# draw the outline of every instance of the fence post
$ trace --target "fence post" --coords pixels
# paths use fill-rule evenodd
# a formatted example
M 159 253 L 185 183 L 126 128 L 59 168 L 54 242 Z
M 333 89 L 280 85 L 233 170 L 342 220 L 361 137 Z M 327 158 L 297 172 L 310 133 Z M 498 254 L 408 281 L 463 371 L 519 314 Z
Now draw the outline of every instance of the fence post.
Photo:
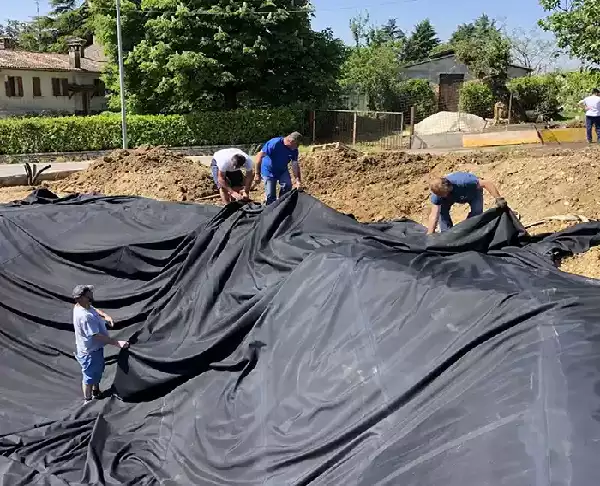
M 507 131 L 509 126 L 511 122 L 512 106 L 513 97 L 513 93 L 511 91 L 510 95 L 509 100 L 507 119 Z
M 411 120 L 410 119 L 411 125 L 410 131 L 409 148 L 412 149 L 413 147 L 413 142 L 415 130 L 416 110 L 414 104 L 411 108 L 410 114 Z
M 312 122 L 311 126 L 312 132 L 312 144 L 315 145 L 316 143 L 316 110 L 312 110 L 311 114 L 312 116 Z
M 357 113 L 358 112 L 354 111 L 353 116 L 353 127 L 352 142 L 353 146 L 356 145 L 357 133 Z
M 401 113 L 400 132 L 400 148 L 401 150 L 404 148 L 403 145 L 403 140 L 404 122 L 404 113 Z

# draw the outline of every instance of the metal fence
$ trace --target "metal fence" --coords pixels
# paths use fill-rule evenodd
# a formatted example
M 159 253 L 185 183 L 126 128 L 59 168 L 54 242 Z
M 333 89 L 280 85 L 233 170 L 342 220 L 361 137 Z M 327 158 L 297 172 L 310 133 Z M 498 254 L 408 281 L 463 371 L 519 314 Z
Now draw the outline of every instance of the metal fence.
M 386 112 L 343 110 L 322 110 L 311 112 L 310 123 L 312 144 L 322 144 L 340 142 L 349 145 L 357 145 L 375 147 L 391 150 L 409 147 L 409 134 L 405 131 L 404 114 L 400 112 Z

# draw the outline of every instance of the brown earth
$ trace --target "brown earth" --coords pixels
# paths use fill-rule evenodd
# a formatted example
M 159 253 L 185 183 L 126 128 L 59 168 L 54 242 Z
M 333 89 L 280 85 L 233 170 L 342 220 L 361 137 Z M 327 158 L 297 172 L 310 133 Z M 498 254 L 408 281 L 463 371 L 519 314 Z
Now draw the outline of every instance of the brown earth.
M 80 192 L 85 193 L 95 192 L 108 195 L 138 195 L 161 200 L 182 201 L 197 201 L 216 192 L 209 169 L 199 163 L 191 161 L 160 147 L 151 148 L 144 147 L 134 150 L 118 150 L 94 162 L 87 170 L 76 173 L 49 186 L 58 193 Z
M 425 224 L 430 207 L 428 185 L 430 174 L 443 175 L 452 171 L 469 171 L 496 182 L 512 209 L 518 212 L 524 225 L 547 217 L 562 214 L 580 214 L 592 219 L 600 218 L 600 203 L 596 189 L 600 180 L 600 152 L 595 148 L 576 150 L 517 150 L 490 152 L 459 153 L 439 155 L 386 152 L 366 154 L 342 148 L 334 150 L 303 154 L 301 164 L 307 191 L 335 209 L 354 214 L 360 221 L 375 221 L 405 216 Z M 216 193 L 208 168 L 159 147 L 127 151 L 116 151 L 92 164 L 88 170 L 75 174 L 64 180 L 47 184 L 50 189 L 60 194 L 71 192 L 96 192 L 111 195 L 138 195 L 164 200 L 209 202 L 205 198 Z M 600 252 L 593 250 L 583 255 L 565 260 L 560 268 L 594 277 L 600 277 Z M 32 188 L 0 188 L 0 201 L 22 199 Z M 558 231 L 573 223 L 551 221 L 529 229 L 534 234 Z M 467 208 L 458 206 L 453 213 L 457 222 L 466 216 Z M 262 198 L 260 190 L 251 194 L 256 201 Z M 486 195 L 486 204 L 491 205 L 493 201 Z

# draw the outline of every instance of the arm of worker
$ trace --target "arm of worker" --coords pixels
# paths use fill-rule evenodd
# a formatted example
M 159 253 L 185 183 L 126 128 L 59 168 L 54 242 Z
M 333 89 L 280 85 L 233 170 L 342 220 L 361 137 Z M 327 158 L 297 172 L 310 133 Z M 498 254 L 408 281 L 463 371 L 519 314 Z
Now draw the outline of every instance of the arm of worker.
M 479 180 L 479 184 L 480 188 L 484 189 L 488 192 L 489 192 L 491 196 L 497 199 L 502 197 L 500 194 L 498 189 L 496 185 L 492 182 L 488 180 L 480 179 Z
M 479 182 L 479 186 L 489 192 L 491 196 L 495 198 L 496 206 L 499 208 L 503 208 L 507 207 L 507 203 L 505 199 L 501 195 L 497 187 L 492 181 L 480 179 Z
M 101 310 L 99 309 L 94 308 L 100 317 L 101 317 L 108 323 L 111 328 L 114 327 L 114 322 L 113 318 Z
M 257 154 L 255 167 L 254 172 L 254 180 L 256 184 L 260 184 L 261 168 L 262 161 L 266 153 L 262 150 Z
M 103 334 L 99 333 L 93 335 L 93 339 L 105 345 L 112 345 L 122 349 L 130 347 L 128 341 L 119 341 L 112 338 Z
M 243 194 L 242 194 L 244 197 L 249 198 L 250 190 L 251 190 L 254 179 L 254 172 L 252 169 L 246 171 L 246 177 L 245 175 Z
M 297 190 L 301 191 L 303 190 L 301 172 L 298 160 L 292 160 L 292 170 L 295 180 L 295 186 Z
M 234 189 L 230 187 L 224 174 L 221 170 L 218 169 L 218 179 L 220 187 L 223 189 L 235 199 L 238 200 L 243 198 L 243 196 L 237 192 L 233 190 Z
M 428 222 L 427 230 L 427 234 L 429 235 L 434 233 L 436 229 L 438 222 L 440 211 L 440 206 L 438 205 L 434 205 L 431 210 Z

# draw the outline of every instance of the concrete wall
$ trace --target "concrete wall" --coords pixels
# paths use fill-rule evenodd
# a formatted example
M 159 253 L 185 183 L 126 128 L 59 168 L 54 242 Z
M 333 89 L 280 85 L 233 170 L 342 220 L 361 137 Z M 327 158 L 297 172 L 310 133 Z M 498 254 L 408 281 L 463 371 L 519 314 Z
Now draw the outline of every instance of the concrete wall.
M 66 96 L 52 96 L 52 78 L 67 78 L 70 84 L 93 84 L 94 80 L 100 78 L 99 74 L 80 72 L 64 72 L 34 71 L 7 69 L 0 69 L 0 114 L 13 114 L 48 111 L 67 112 L 73 113 L 83 110 L 82 94 L 78 93 L 73 94 L 70 98 Z M 7 97 L 4 87 L 4 82 L 7 76 L 21 76 L 23 83 L 23 97 Z M 104 111 L 106 107 L 106 99 L 102 97 L 93 97 L 90 102 L 90 112 Z M 33 96 L 33 77 L 39 77 L 41 86 L 41 96 Z
M 403 70 L 403 74 L 410 79 L 426 79 L 433 84 L 439 84 L 439 78 L 440 74 L 464 74 L 466 81 L 474 79 L 468 70 L 467 66 L 457 61 L 455 55 L 442 58 L 408 67 Z M 526 76 L 528 72 L 526 69 L 514 66 L 510 66 L 507 72 L 509 79 Z

